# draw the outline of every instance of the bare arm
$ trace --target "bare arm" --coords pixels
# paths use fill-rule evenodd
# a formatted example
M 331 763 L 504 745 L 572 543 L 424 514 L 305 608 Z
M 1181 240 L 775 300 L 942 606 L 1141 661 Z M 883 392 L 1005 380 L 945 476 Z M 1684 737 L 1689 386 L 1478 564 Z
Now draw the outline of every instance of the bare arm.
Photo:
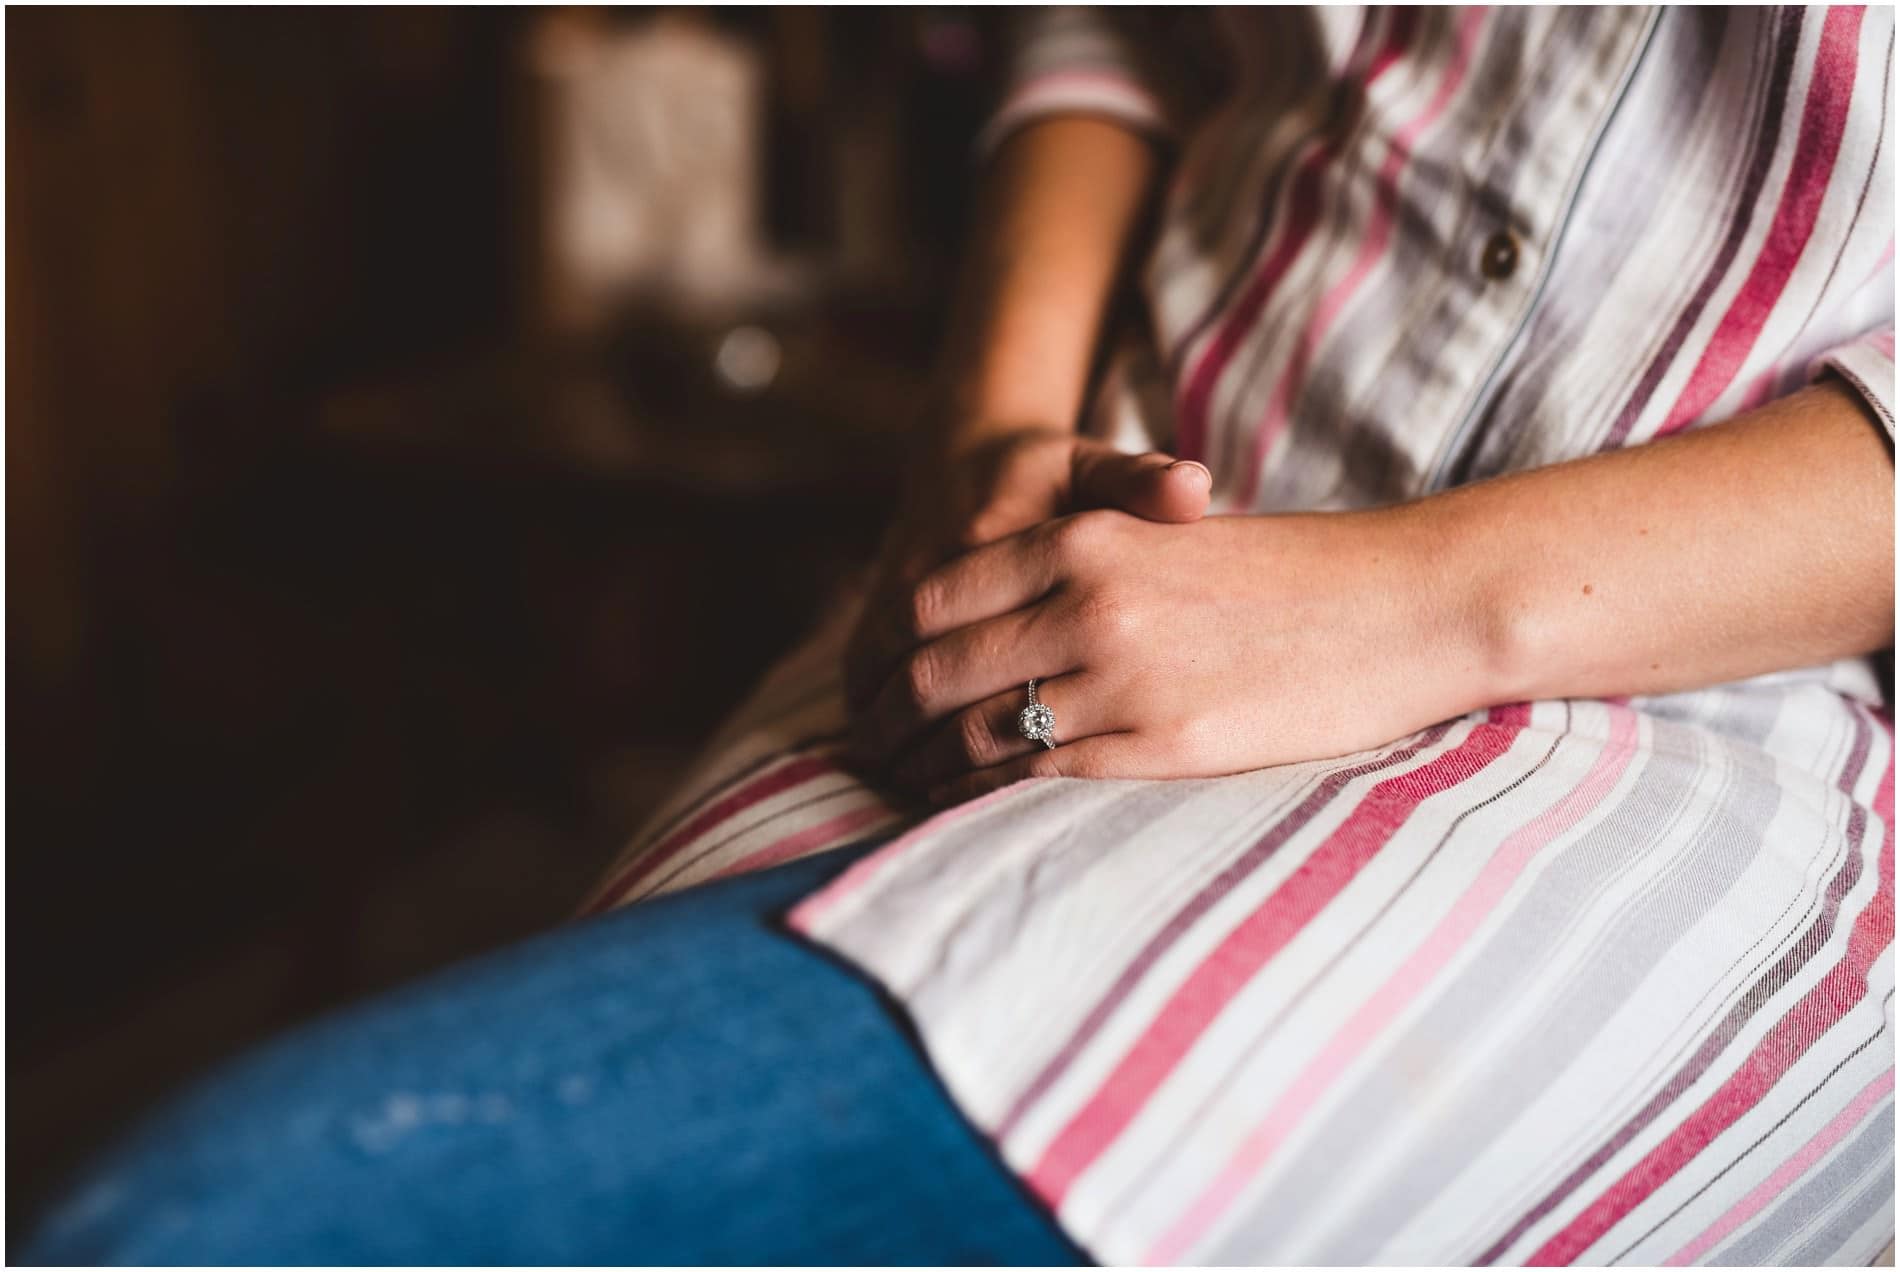
M 1873 651 L 1893 640 L 1893 473 L 1886 442 L 1853 393 L 1831 380 L 1737 419 L 1671 439 L 1368 511 L 1207 518 L 1189 526 L 1158 526 L 1110 512 L 1089 512 L 986 546 L 931 573 L 910 594 L 908 649 L 860 723 L 860 751 L 892 759 L 901 783 L 953 802 L 1028 776 L 1178 777 L 1215 775 L 1371 748 L 1465 711 L 1517 700 L 1643 694 L 1692 688 Z M 1015 733 L 1023 681 L 1033 675 L 1056 716 L 1061 747 L 1042 752 Z
M 1893 640 L 1894 590 L 1893 472 L 1886 441 L 1857 396 L 1838 380 L 1829 380 L 1725 423 L 1638 447 L 1467 487 L 1419 502 L 1400 514 L 1412 521 L 1421 542 L 1439 547 L 1439 576 L 1463 601 L 1483 698 L 1487 701 L 1654 693 L 1696 687 L 1873 651 Z
M 1004 141 L 987 174 L 978 214 L 907 497 L 870 580 L 865 609 L 846 655 L 847 697 L 860 706 L 889 667 L 884 655 L 910 585 L 952 555 L 1085 508 L 1115 508 L 1143 518 L 1181 523 L 1201 516 L 1212 480 L 1199 464 L 1173 468 L 1168 455 L 1123 455 L 1101 442 L 1077 437 L 1077 420 L 1103 318 L 1159 167 L 1150 144 L 1119 125 L 1076 115 L 1031 124 Z
M 1004 141 L 987 175 L 942 364 L 939 390 L 951 442 L 966 443 L 997 427 L 1029 425 L 1074 427 L 1105 308 L 1158 168 L 1151 145 L 1117 124 L 1081 117 L 1059 117 L 1031 125 Z

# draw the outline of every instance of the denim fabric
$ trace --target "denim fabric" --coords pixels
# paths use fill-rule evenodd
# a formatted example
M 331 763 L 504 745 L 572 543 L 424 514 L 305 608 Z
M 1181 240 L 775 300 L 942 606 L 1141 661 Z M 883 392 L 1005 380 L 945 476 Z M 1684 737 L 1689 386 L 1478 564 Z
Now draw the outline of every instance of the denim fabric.
M 875 990 L 777 928 L 777 913 L 868 849 L 862 846 L 681 894 L 557 931 L 326 1019 L 244 1056 L 173 1100 L 92 1165 L 13 1256 L 34 1263 L 1076 1263 L 1079 1255 L 965 1124 Z

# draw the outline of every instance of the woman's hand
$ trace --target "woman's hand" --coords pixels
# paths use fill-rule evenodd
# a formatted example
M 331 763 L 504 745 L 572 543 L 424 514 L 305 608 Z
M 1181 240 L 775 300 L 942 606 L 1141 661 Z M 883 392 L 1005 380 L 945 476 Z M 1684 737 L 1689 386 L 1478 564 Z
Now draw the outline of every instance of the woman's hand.
M 1205 467 L 1156 453 L 1131 455 L 1065 429 L 1025 427 L 991 432 L 939 461 L 926 464 L 902 517 L 888 537 L 872 574 L 867 603 L 846 655 L 846 697 L 854 709 L 862 709 L 890 669 L 891 633 L 904 624 L 911 590 L 928 573 L 959 554 L 1086 508 L 1113 508 L 1158 522 L 1182 523 L 1198 519 L 1206 510 L 1211 482 Z
M 909 594 L 907 652 L 900 653 L 853 738 L 860 756 L 883 758 L 898 786 L 952 803 L 1032 775 L 1169 778 L 1219 775 L 1372 747 L 1483 704 L 1492 690 L 1480 626 L 1451 599 L 1461 593 L 1434 576 L 1405 508 L 1369 512 L 1207 519 L 1188 526 L 1153 524 L 1110 511 L 1069 516 L 972 552 L 925 577 Z M 1050 751 L 1019 736 L 1017 721 L 1030 677 L 1055 714 L 1057 748 Z
M 1670 693 L 1868 653 L 1893 644 L 1894 474 L 1887 435 L 1854 393 L 1832 378 L 1732 420 L 1647 444 L 1494 479 L 1376 511 L 1204 519 L 1188 525 L 1160 525 L 1105 511 L 1071 516 L 976 550 L 924 577 L 907 597 L 907 627 L 884 628 L 868 658 L 893 665 L 853 738 L 860 755 L 894 767 L 898 783 L 955 801 L 1028 776 L 1176 777 L 1217 775 L 1377 746 L 1438 721 L 1502 701 Z M 1029 677 L 1055 712 L 1057 749 L 1044 752 L 1016 732 Z

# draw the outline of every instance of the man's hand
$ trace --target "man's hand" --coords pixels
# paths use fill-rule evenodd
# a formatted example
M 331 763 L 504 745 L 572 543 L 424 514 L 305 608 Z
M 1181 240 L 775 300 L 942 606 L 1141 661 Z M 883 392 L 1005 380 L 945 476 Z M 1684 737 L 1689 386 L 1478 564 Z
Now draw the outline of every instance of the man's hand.
M 846 653 L 846 696 L 854 712 L 865 706 L 893 664 L 913 647 L 908 600 L 917 581 L 954 557 L 1066 515 L 1090 509 L 1115 509 L 1149 521 L 1179 523 L 1197 521 L 1207 509 L 1211 482 L 1207 468 L 1157 453 L 1131 455 L 1064 429 L 1038 427 L 996 432 L 921 470 L 903 514 L 887 538 L 872 575 L 864 611 Z

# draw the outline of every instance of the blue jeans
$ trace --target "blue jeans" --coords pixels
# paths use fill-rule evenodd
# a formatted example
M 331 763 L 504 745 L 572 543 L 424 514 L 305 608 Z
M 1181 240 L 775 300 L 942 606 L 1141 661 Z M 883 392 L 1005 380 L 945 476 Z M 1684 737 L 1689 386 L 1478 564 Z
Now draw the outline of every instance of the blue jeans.
M 866 850 L 860 847 L 699 889 L 562 929 L 311 1025 L 240 1059 L 170 1102 L 87 1170 L 13 1256 L 33 1263 L 577 1263 L 1073 1264 L 1080 1256 L 964 1123 L 875 989 L 776 928 L 776 914 Z

